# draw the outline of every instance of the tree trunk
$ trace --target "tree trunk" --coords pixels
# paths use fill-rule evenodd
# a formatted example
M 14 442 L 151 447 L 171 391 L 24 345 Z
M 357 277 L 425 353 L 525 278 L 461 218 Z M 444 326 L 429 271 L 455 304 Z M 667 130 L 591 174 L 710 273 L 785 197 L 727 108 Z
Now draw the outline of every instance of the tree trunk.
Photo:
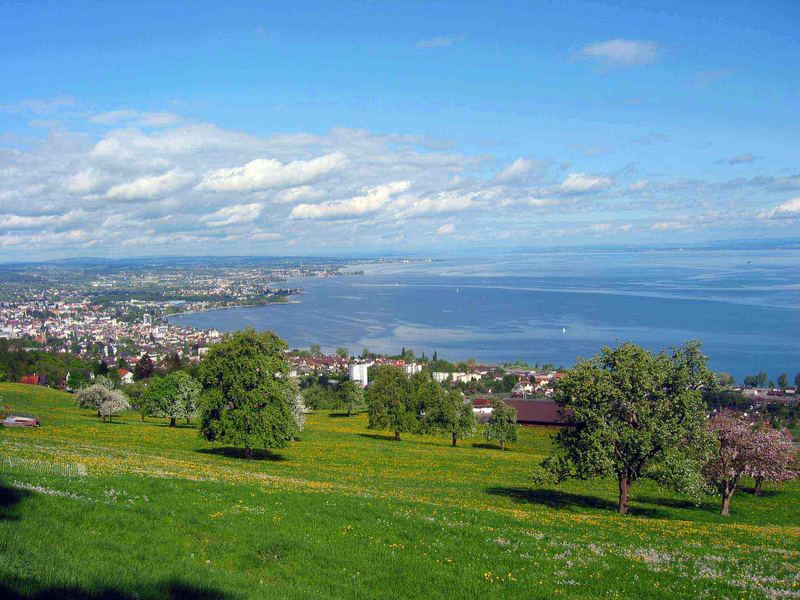
M 176 425 L 176 419 L 175 417 L 171 417 L 170 420 L 170 427 L 175 427 Z
M 619 496 L 619 505 L 618 510 L 619 514 L 624 515 L 628 514 L 630 480 L 627 474 L 621 474 L 618 476 Z
M 401 439 L 400 431 L 398 430 L 396 430 L 395 433 L 395 438 L 393 438 L 397 441 L 400 441 Z
M 246 459 L 252 459 L 254 455 L 253 451 L 251 448 L 247 447 L 244 450 L 244 454 Z
M 501 440 L 501 450 L 504 451 L 505 449 L 505 440 Z
M 755 480 L 754 494 L 757 496 L 761 496 L 762 494 L 762 485 L 763 487 L 764 478 L 762 477 L 756 477 Z
M 452 446 L 455 447 L 456 447 L 457 443 L 457 437 L 455 433 L 453 433 L 452 436 Z
M 348 417 L 351 417 L 352 415 L 352 406 L 348 406 Z
M 186 423 L 187 425 L 190 424 L 190 417 L 187 416 L 186 419 Z
M 723 492 L 722 506 L 721 511 L 722 516 L 729 516 L 730 512 L 730 503 L 732 492 L 727 489 L 726 488 Z
M 141 422 L 144 422 L 145 421 L 145 417 L 144 413 L 140 413 Z

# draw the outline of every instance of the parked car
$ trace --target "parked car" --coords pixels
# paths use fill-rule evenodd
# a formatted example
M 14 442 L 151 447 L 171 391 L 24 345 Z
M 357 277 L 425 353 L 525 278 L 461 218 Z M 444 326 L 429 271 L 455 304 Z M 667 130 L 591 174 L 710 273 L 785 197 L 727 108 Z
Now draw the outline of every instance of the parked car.
M 8 415 L 3 421 L 3 426 L 8 427 L 38 427 L 40 423 L 39 419 L 34 417 Z

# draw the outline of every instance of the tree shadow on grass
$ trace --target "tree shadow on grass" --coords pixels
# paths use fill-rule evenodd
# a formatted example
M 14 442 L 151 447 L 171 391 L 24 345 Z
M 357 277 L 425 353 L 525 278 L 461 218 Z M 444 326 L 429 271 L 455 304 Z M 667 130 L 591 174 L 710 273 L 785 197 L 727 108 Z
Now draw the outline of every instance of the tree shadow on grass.
M 346 412 L 332 412 L 327 416 L 330 418 L 351 418 L 356 416 L 360 413 L 356 412 L 355 412 L 350 415 Z
M 133 597 L 143 600 L 228 600 L 234 596 L 213 588 L 198 586 L 175 580 L 130 589 L 112 588 L 92 588 L 88 589 L 78 586 L 42 586 L 32 579 L 10 578 L 0 584 L 0 597 L 9 600 L 127 600 Z
M 484 443 L 476 442 L 471 444 L 471 447 L 476 448 L 483 449 L 487 449 L 501 451 L 501 446 L 498 444 Z M 511 449 L 507 447 L 505 451 L 507 452 Z
M 18 520 L 19 517 L 15 514 L 15 507 L 26 498 L 31 495 L 29 491 L 14 488 L 0 481 L 0 521 L 5 520 Z M 1 593 L 0 597 L 3 597 Z
M 365 433 L 356 434 L 362 437 L 384 441 L 397 441 L 393 434 L 366 433 Z
M 598 509 L 616 512 L 618 508 L 618 503 L 613 501 L 598 497 L 543 488 L 536 489 L 494 486 L 486 489 L 489 494 L 508 497 L 518 502 L 544 505 L 551 508 L 568 510 L 581 509 Z M 661 510 L 631 505 L 628 514 L 640 516 L 668 518 L 669 514 Z
M 214 448 L 204 448 L 194 450 L 199 453 L 214 455 L 237 459 L 259 461 L 268 461 L 277 462 L 289 460 L 285 456 L 261 449 L 252 449 L 252 458 L 248 459 L 245 455 L 245 451 L 243 448 L 229 447 L 216 447 Z

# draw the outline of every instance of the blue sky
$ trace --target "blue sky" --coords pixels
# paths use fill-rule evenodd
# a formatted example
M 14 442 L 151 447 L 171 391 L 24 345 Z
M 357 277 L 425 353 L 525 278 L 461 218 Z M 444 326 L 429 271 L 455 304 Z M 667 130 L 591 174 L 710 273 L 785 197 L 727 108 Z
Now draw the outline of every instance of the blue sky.
M 797 235 L 800 216 L 800 36 L 798 3 L 639 3 L 634 7 L 604 3 L 162 3 L 0 3 L 0 257 L 11 258 L 88 255 L 365 252 L 534 245 L 671 243 Z

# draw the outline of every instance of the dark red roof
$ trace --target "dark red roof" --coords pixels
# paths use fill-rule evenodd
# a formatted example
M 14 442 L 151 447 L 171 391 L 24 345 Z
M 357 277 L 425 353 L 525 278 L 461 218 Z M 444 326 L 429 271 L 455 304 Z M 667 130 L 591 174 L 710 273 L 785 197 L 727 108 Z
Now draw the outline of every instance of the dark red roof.
M 505 401 L 507 405 L 517 410 L 517 419 L 519 423 L 530 424 L 564 424 L 558 404 L 550 401 L 539 401 L 511 399 Z
M 39 385 L 39 376 L 35 375 L 26 375 L 20 378 L 20 383 L 30 385 Z

